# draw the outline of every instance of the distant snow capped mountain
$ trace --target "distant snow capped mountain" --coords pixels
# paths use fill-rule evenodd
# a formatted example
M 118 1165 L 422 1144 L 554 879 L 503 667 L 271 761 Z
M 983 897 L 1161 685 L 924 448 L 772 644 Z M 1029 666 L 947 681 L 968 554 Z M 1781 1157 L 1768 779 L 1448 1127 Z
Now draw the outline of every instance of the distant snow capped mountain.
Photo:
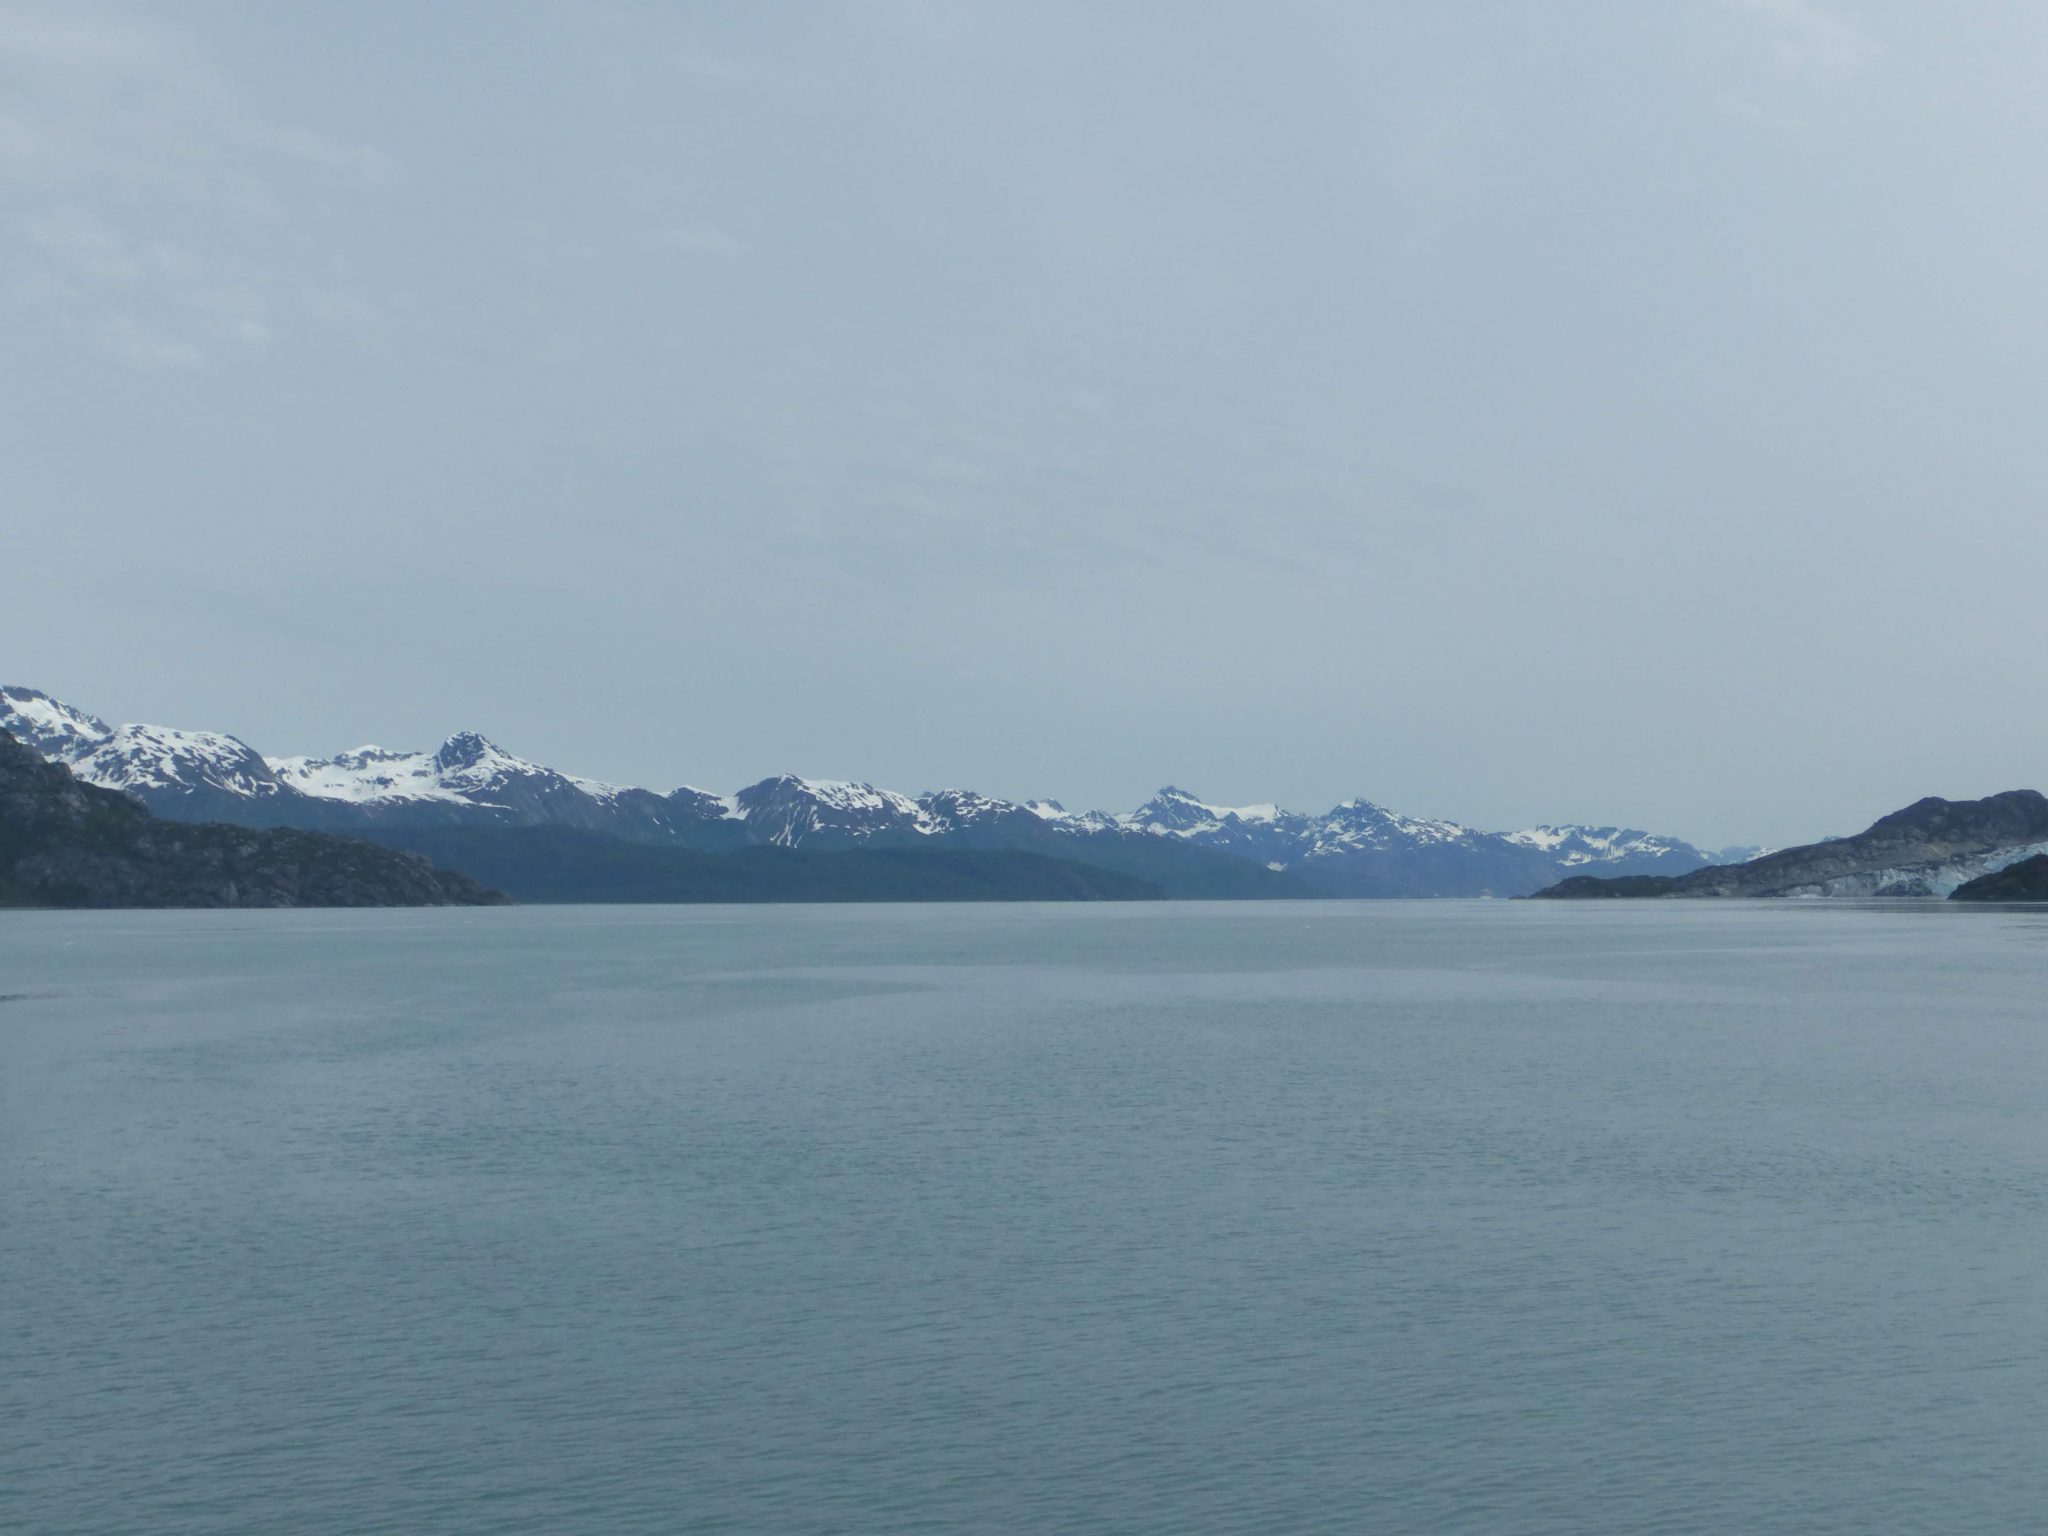
M 1713 853 L 1709 862 L 1714 865 L 1726 866 L 1744 863 L 1767 856 L 1780 850 L 1770 845 L 1731 845 Z
M 130 792 L 165 817 L 383 834 L 442 826 L 560 826 L 642 842 L 714 849 L 754 844 L 820 849 L 941 843 L 975 849 L 1016 848 L 1091 861 L 1192 894 L 1224 895 L 1278 892 L 1289 876 L 1318 893 L 1349 896 L 1519 895 L 1547 886 L 1569 872 L 1681 874 L 1711 862 L 1707 854 L 1681 841 L 1624 828 L 1543 825 L 1503 835 L 1448 821 L 1408 817 L 1359 798 L 1313 815 L 1269 804 L 1219 806 L 1170 785 L 1129 815 L 1069 811 L 1056 801 L 1009 802 L 957 788 L 910 796 L 865 783 L 775 775 L 725 797 L 687 786 L 664 794 L 573 776 L 519 757 L 474 731 L 458 732 L 430 753 L 362 746 L 327 757 L 264 757 L 232 735 L 137 725 L 114 726 L 32 688 L 0 688 L 0 726 L 89 782 Z
M 457 732 L 430 754 L 365 746 L 327 757 L 266 758 L 232 735 L 143 725 L 113 726 L 36 690 L 0 687 L 0 726 L 91 783 L 133 794 L 159 815 L 186 821 L 216 820 L 255 826 L 292 825 L 325 830 L 371 830 L 382 827 L 465 824 L 562 825 L 645 841 L 688 841 L 694 846 L 732 846 L 746 839 L 728 801 L 689 787 L 665 795 L 575 778 L 516 756 L 475 732 Z
M 1701 850 L 1675 839 L 1613 828 L 1545 826 L 1507 834 L 1486 833 L 1451 821 L 1406 816 L 1360 798 L 1317 815 L 1288 812 L 1268 803 L 1231 808 L 1212 804 L 1171 785 L 1121 822 L 1134 829 L 1253 859 L 1301 877 L 1335 896 L 1522 895 L 1563 871 L 1593 864 L 1610 873 L 1682 873 L 1710 862 Z
M 262 758 L 244 742 L 224 734 L 139 724 L 113 726 L 35 689 L 0 686 L 0 725 L 48 759 L 65 763 L 82 780 L 140 797 L 164 814 L 185 820 L 226 819 L 264 822 L 269 818 L 226 815 L 289 793 Z
M 1104 830 L 1122 825 L 1121 819 L 1100 811 L 1070 812 L 1058 800 L 1034 799 L 1023 803 L 1022 809 L 1043 821 L 1075 827 L 1084 827 L 1091 830 Z
M 1512 893 L 1515 884 L 1462 858 L 1454 872 L 1428 850 L 1459 843 L 1469 835 L 1455 824 L 1403 817 L 1358 798 L 1318 815 L 1283 811 L 1274 806 L 1222 807 L 1199 801 L 1182 790 L 1167 788 L 1132 816 L 1130 822 L 1156 835 L 1175 837 L 1261 861 L 1273 868 L 1295 873 L 1335 896 Z
M 75 771 L 90 782 L 135 794 L 174 793 L 200 800 L 222 795 L 241 800 L 267 799 L 288 793 L 266 761 L 247 744 L 234 737 L 209 731 L 189 731 L 149 725 L 124 724 L 75 762 Z
M 438 802 L 511 810 L 511 802 L 575 790 L 601 799 L 615 792 L 608 786 L 573 780 L 511 754 L 474 731 L 453 734 L 434 753 L 398 752 L 367 745 L 326 759 L 298 757 L 272 759 L 271 766 L 282 780 L 307 795 L 358 804 Z
M 725 799 L 688 786 L 665 794 L 566 774 L 515 755 L 476 731 L 463 731 L 449 737 L 433 753 L 399 752 L 368 746 L 327 759 L 278 759 L 273 765 L 283 780 L 310 797 L 359 809 L 373 820 L 421 824 L 463 823 L 480 820 L 513 825 L 558 825 L 650 842 L 684 841 L 694 846 L 727 846 L 743 840 L 732 820 L 733 808 Z
M 1153 836 L 1176 839 L 1271 866 L 1283 866 L 1299 855 L 1299 846 L 1312 818 L 1285 813 L 1272 805 L 1229 807 L 1211 804 L 1178 787 L 1168 785 L 1138 809 L 1116 820 L 1127 829 Z
M 1022 803 L 994 799 L 969 790 L 949 789 L 922 794 L 917 802 L 927 828 L 934 835 L 969 841 L 985 847 L 1028 845 L 1045 836 L 1088 837 L 1108 834 L 1122 836 L 1125 831 L 1118 819 L 1098 811 L 1071 813 L 1056 801 L 1040 799 Z
M 1283 818 L 1277 807 L 1270 804 L 1241 807 L 1226 807 L 1209 804 L 1178 786 L 1166 786 L 1140 808 L 1122 819 L 1126 824 L 1143 830 L 1180 835 L 1214 835 L 1232 828 L 1252 828 L 1270 825 Z
M 1674 857 L 1706 859 L 1702 851 L 1686 843 L 1634 829 L 1603 827 L 1541 825 L 1504 835 L 1509 842 L 1543 851 L 1568 869 L 1587 864 L 1608 864 L 1636 861 L 1665 861 Z
M 912 798 L 863 783 L 816 781 L 785 775 L 767 779 L 739 791 L 733 798 L 736 811 L 744 819 L 753 840 L 779 846 L 836 847 L 904 835 L 920 836 L 930 832 L 921 807 Z
M 328 758 L 278 758 L 270 762 L 280 781 L 305 796 L 337 806 L 355 807 L 380 819 L 427 823 L 484 818 L 521 825 L 564 825 L 646 840 L 668 840 L 683 826 L 726 819 L 730 808 L 718 797 L 685 787 L 667 796 L 567 775 L 517 756 L 478 733 L 466 730 L 450 737 L 433 753 L 399 752 L 368 745 Z
M 47 759 L 72 763 L 112 736 L 114 730 L 103 721 L 56 700 L 39 690 L 23 687 L 0 687 L 0 725 Z

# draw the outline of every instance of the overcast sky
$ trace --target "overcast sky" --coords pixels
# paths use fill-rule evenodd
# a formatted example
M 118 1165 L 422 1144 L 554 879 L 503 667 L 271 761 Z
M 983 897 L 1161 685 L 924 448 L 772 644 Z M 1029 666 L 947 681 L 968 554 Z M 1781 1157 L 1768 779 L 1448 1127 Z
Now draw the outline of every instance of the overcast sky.
M 0 4 L 0 681 L 38 685 L 111 718 L 229 729 L 270 754 L 431 744 L 466 726 L 558 768 L 631 782 L 730 789 L 776 770 L 1126 809 L 1169 780 L 1215 800 L 1321 808 L 1350 795 L 1494 828 L 1561 819 L 1625 822 L 1716 843 L 1845 832 L 1914 797 L 2048 785 L 2048 410 L 2048 5 L 1792 0 L 1387 5 L 715 4 Z

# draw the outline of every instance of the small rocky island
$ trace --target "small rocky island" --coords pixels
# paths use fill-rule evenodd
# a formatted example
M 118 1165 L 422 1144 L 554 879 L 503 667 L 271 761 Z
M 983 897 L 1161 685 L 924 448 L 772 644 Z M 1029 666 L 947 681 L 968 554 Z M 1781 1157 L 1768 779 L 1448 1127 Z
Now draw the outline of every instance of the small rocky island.
M 503 905 L 510 899 L 466 877 L 440 870 L 420 856 L 316 832 L 163 822 L 125 794 L 77 781 L 67 767 L 47 761 L 6 732 L 0 730 L 0 906 L 95 908 L 230 908 Z

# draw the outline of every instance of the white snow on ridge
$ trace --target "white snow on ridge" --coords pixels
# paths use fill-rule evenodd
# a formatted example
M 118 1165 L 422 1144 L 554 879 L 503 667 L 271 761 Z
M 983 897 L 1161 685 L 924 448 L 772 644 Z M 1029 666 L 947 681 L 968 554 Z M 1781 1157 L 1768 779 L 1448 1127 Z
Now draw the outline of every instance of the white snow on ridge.
M 142 724 L 121 725 L 72 766 L 82 778 L 105 787 L 131 791 L 208 784 L 230 792 L 254 797 L 276 793 L 279 785 L 262 758 L 239 739 L 221 733 L 183 730 Z
M 1125 825 L 1125 820 L 1102 811 L 1075 812 L 1067 810 L 1058 800 L 1034 799 L 1016 807 L 1060 829 L 1078 833 L 1109 830 Z
M 567 784 L 606 804 L 625 792 L 623 788 L 595 780 L 560 774 L 502 749 L 476 732 L 461 732 L 451 737 L 432 753 L 392 751 L 371 745 L 323 758 L 298 757 L 271 759 L 269 765 L 282 781 L 307 796 L 356 804 L 441 802 L 455 804 L 493 805 L 487 796 L 519 780 Z
M 1138 809 L 1110 819 L 1127 829 L 1188 840 L 1197 840 L 1248 828 L 1271 826 L 1286 815 L 1274 804 L 1266 803 L 1235 807 L 1210 804 L 1175 786 L 1167 786 Z
M 777 845 L 795 847 L 813 834 L 839 834 L 863 839 L 885 831 L 929 835 L 945 829 L 943 823 L 910 797 L 869 784 L 838 780 L 813 780 L 786 774 L 761 781 L 737 792 L 732 798 L 738 814 L 756 834 Z
M 1276 804 L 1264 803 L 1234 807 L 1213 805 L 1200 802 L 1195 802 L 1213 818 L 1220 822 L 1232 820 L 1250 823 L 1270 822 L 1278 818 L 1281 813 Z
M 301 793 L 317 798 L 360 804 L 394 801 L 440 801 L 466 804 L 465 798 L 440 780 L 431 755 L 414 752 L 393 752 L 370 744 L 324 759 L 301 757 L 268 759 L 269 765 L 280 780 Z
M 432 752 L 396 751 L 369 744 L 325 758 L 284 757 L 267 760 L 281 782 L 310 797 L 359 805 L 447 804 L 502 809 L 492 797 L 516 782 L 538 786 L 545 793 L 565 786 L 609 807 L 631 793 L 686 802 L 730 820 L 743 815 L 734 797 L 681 785 L 670 796 L 577 775 L 564 774 L 511 753 L 476 732 L 460 732 Z
M 921 821 L 923 810 L 913 798 L 897 792 L 879 789 L 870 784 L 836 780 L 814 780 L 797 777 L 790 781 L 822 805 L 840 811 L 865 812 L 883 811 Z
M 36 690 L 22 687 L 0 688 L 0 725 L 47 757 L 55 757 L 68 763 L 77 760 L 114 733 L 103 721 Z
M 1435 819 L 1406 817 L 1358 797 L 1315 819 L 1314 851 L 1320 853 L 1349 848 L 1382 848 L 1398 841 L 1423 846 L 1464 842 L 1481 835 L 1458 823 Z
M 1659 858 L 1690 853 L 1705 857 L 1704 853 L 1676 839 L 1625 828 L 1544 824 L 1504 834 L 1506 841 L 1556 855 L 1566 867 L 1624 860 L 1628 858 Z

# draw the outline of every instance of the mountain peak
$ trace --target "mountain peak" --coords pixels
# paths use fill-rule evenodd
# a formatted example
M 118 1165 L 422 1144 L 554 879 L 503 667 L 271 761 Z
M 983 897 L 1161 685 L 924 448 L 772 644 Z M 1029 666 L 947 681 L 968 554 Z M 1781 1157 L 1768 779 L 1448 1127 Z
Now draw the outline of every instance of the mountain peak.
M 2034 790 L 2011 790 L 1968 801 L 1955 801 L 1929 796 L 1875 821 L 1862 836 L 1884 833 L 1895 835 L 1917 834 L 1932 837 L 1959 837 L 2048 834 L 2048 798 Z
M 0 725 L 40 756 L 70 762 L 82 757 L 115 734 L 106 722 L 31 687 L 8 685 L 0 687 Z
M 489 739 L 474 731 L 460 731 L 447 738 L 434 755 L 434 766 L 444 771 L 474 767 L 488 758 L 502 757 L 507 755 Z

